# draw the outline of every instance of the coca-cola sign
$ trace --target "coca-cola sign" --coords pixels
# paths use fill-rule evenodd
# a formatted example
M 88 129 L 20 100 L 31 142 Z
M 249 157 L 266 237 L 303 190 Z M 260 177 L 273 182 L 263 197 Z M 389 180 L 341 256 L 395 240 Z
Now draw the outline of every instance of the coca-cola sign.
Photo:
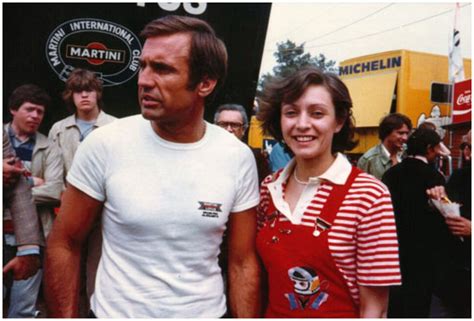
M 470 93 L 466 95 L 462 94 L 460 94 L 457 99 L 456 104 L 459 105 L 467 104 L 471 104 L 471 93 Z
M 453 93 L 453 103 L 452 122 L 453 124 L 457 123 L 468 122 L 471 120 L 471 111 L 472 107 L 471 102 L 471 79 L 463 81 L 454 84 Z

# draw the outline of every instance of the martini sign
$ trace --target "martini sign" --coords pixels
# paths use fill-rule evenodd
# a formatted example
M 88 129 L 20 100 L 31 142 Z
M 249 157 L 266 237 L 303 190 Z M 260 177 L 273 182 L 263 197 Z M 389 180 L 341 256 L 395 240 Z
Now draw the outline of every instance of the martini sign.
M 76 68 L 88 69 L 95 72 L 102 80 L 104 86 L 115 86 L 126 82 L 138 72 L 139 66 L 138 60 L 142 49 L 141 44 L 137 36 L 127 28 L 116 23 L 104 20 L 91 18 L 81 18 L 64 22 L 51 32 L 46 44 L 46 57 L 50 66 L 62 81 L 66 81 L 71 71 Z

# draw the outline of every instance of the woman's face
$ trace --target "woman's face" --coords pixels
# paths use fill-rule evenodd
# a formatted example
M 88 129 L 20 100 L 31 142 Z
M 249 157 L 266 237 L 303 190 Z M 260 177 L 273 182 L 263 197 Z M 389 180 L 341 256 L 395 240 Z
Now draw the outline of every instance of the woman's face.
M 305 90 L 300 98 L 292 103 L 283 103 L 281 111 L 281 126 L 284 140 L 288 146 L 293 152 L 296 158 L 309 159 L 331 156 L 331 148 L 334 134 L 340 131 L 343 125 L 338 123 L 336 119 L 335 108 L 332 102 L 331 95 L 325 87 L 320 85 L 311 85 Z

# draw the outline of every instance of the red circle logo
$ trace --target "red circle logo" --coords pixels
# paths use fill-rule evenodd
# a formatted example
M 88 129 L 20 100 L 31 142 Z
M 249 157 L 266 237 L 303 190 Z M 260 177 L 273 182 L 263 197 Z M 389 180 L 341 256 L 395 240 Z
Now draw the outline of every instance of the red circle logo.
M 106 50 L 108 49 L 104 44 L 97 42 L 92 42 L 87 45 L 87 48 L 90 49 L 102 50 Z M 105 61 L 105 59 L 102 59 L 90 58 L 86 60 L 91 64 L 96 65 L 102 65 Z

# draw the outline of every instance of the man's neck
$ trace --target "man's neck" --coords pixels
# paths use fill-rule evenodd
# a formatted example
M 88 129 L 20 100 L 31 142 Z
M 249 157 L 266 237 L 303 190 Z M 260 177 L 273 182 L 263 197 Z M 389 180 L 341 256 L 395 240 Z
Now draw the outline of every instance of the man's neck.
M 76 118 L 85 121 L 93 121 L 97 119 L 99 115 L 100 111 L 98 108 L 96 108 L 88 112 L 80 111 L 78 110 L 76 113 Z
M 189 124 L 184 126 L 180 125 L 176 125 L 169 123 L 158 123 L 151 120 L 152 127 L 156 134 L 157 134 L 163 139 L 171 142 L 178 143 L 193 143 L 197 142 L 203 138 L 205 134 L 206 128 L 206 124 L 202 118 L 197 122 L 193 122 L 193 124 Z
M 179 143 L 193 143 L 197 142 L 203 138 L 206 130 L 206 124 L 204 121 L 204 103 L 202 103 L 181 113 L 176 119 L 172 120 L 169 119 L 165 120 L 151 120 L 152 127 L 156 134 L 160 136 L 161 138 L 170 142 Z
M 20 130 L 20 129 L 13 121 L 11 124 L 11 129 L 12 129 L 14 133 L 16 138 L 22 142 L 26 141 L 27 140 L 31 137 L 35 135 L 36 134 L 33 134 L 31 135 Z

